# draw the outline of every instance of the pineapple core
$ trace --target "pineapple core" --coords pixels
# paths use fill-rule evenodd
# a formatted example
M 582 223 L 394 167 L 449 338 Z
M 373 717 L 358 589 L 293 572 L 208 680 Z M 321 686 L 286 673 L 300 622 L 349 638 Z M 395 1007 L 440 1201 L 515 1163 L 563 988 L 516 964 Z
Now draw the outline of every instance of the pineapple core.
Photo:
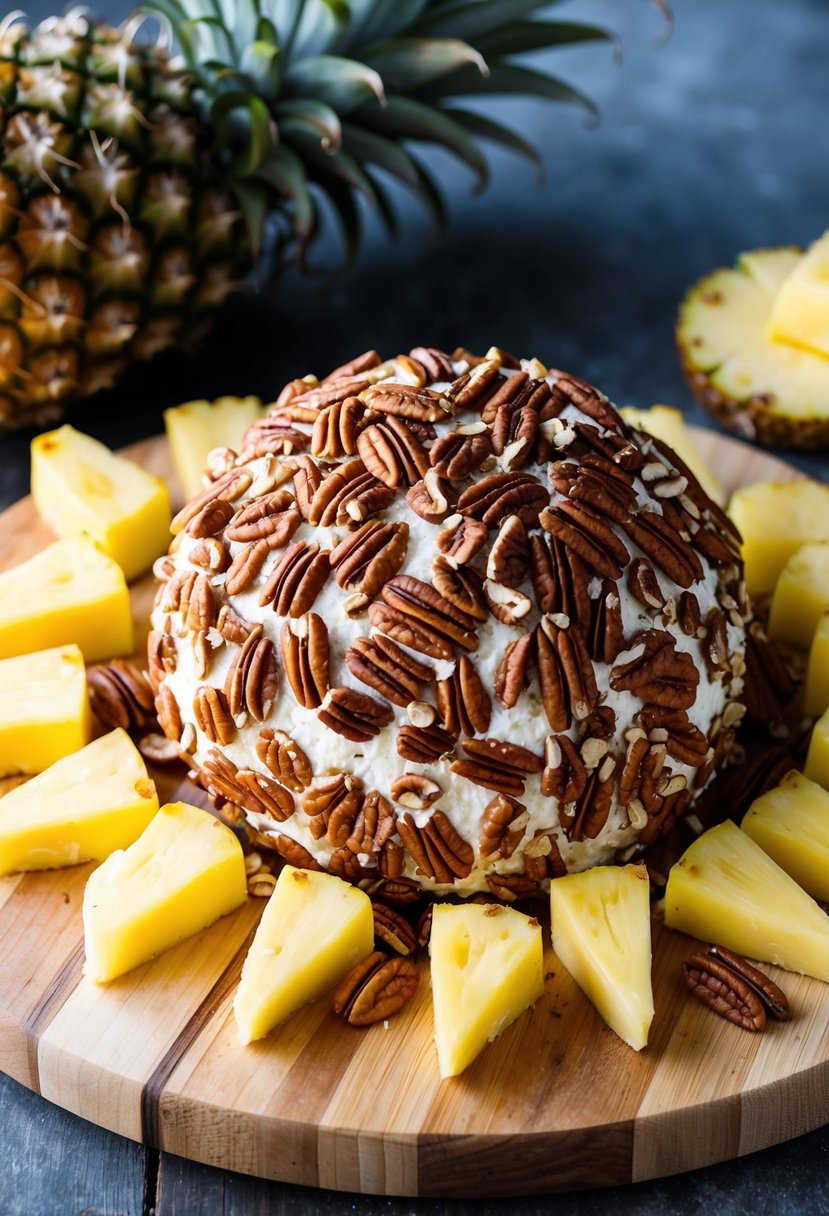
M 204 400 L 190 402 L 164 411 L 165 427 L 176 473 L 186 500 L 193 498 L 202 491 L 202 475 L 207 465 L 209 453 L 214 449 L 227 448 L 238 450 L 245 431 L 264 414 L 261 401 L 255 397 L 250 396 L 245 398 L 223 397 L 211 402 Z
M 777 787 L 768 791 L 755 800 L 743 819 L 742 829 L 813 898 L 825 902 L 829 901 L 829 792 L 797 771 L 790 771 Z
M 232 831 L 207 812 L 182 802 L 163 806 L 137 840 L 125 850 L 112 853 L 90 877 L 85 888 L 83 906 L 86 975 L 98 984 L 108 982 L 212 924 L 215 920 L 245 903 L 247 892 L 245 866 L 241 845 Z
M 645 1047 L 654 1013 L 651 971 L 650 883 L 644 865 L 629 865 L 624 867 L 604 866 L 554 879 L 550 886 L 553 947 L 556 955 L 611 1029 L 636 1051 Z
M 790 343 L 822 356 L 829 357 L 829 231 L 812 244 L 794 266 L 778 290 L 767 322 L 766 333 L 770 339 Z
M 57 541 L 28 560 L 0 574 L 0 659 L 72 643 L 78 644 L 87 663 L 132 653 L 134 645 L 132 615 L 128 588 L 121 568 L 101 551 L 90 538 L 81 536 Z
M 790 558 L 807 542 L 829 541 L 829 487 L 808 479 L 789 482 L 767 482 L 753 483 L 736 490 L 731 499 L 728 512 L 742 535 L 746 585 L 751 596 L 773 591 L 777 580 Z
M 139 753 L 125 731 L 118 729 L 61 759 L 44 772 L 0 798 L 0 876 L 14 871 L 49 869 L 107 857 L 115 850 L 127 847 L 142 833 L 158 810 L 157 793 Z
M 824 542 L 803 544 L 789 559 L 775 585 L 770 612 L 768 631 L 770 638 L 806 649 L 810 646 L 821 614 L 829 609 L 829 544 Z
M 708 495 L 720 506 L 725 506 L 727 496 L 713 472 L 699 454 L 680 410 L 669 406 L 657 404 L 647 409 L 625 407 L 620 410 L 622 416 L 630 425 L 655 437 L 670 446 L 690 470 Z
M 31 488 L 33 500 L 40 514 L 58 536 L 63 537 L 86 533 L 121 567 L 128 581 L 146 572 L 155 560 L 169 546 L 170 504 L 166 484 L 131 461 L 115 455 L 104 444 L 66 425 L 56 430 L 36 437 L 31 444 Z
M 317 998 L 372 952 L 374 945 L 374 925 L 371 901 L 363 891 L 330 874 L 284 866 L 264 912 L 243 966 L 240 983 L 233 1003 L 241 1043 L 246 1044 L 260 1038 L 302 1006 Z
M 0 661 L 0 776 L 12 773 L 37 773 L 87 744 L 91 732 L 91 718 L 83 656 L 78 646 L 73 644 Z
M 665 925 L 704 941 L 719 944 L 752 958 L 769 962 L 829 982 L 829 918 L 812 898 L 745 833 L 728 820 L 701 835 L 670 870 L 665 898 Z
M 429 946 L 436 1043 L 441 1079 L 458 1075 L 474 1060 L 486 1044 L 494 1039 L 541 996 L 543 989 L 543 951 L 540 924 L 512 908 L 495 905 L 460 905 L 438 904 L 434 906 Z

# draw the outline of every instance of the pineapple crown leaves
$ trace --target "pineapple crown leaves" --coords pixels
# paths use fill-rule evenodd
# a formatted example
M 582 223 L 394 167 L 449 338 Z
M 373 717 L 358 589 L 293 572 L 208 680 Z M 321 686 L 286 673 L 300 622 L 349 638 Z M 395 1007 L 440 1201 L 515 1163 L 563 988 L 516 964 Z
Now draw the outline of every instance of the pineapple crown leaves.
M 573 86 L 515 60 L 529 52 L 583 43 L 614 40 L 610 33 L 591 25 L 539 19 L 537 12 L 550 7 L 550 0 L 146 0 L 141 11 L 162 17 L 170 24 L 186 67 L 197 83 L 196 95 L 203 117 L 214 133 L 214 154 L 232 183 L 255 248 L 260 247 L 273 211 L 289 216 L 289 235 L 302 253 L 320 227 L 320 199 L 327 199 L 342 225 L 347 255 L 355 251 L 359 241 L 360 195 L 394 231 L 394 208 L 379 169 L 412 190 L 439 225 L 444 221 L 443 201 L 434 180 L 410 144 L 439 144 L 472 169 L 479 189 L 486 185 L 489 169 L 479 141 L 498 143 L 541 167 L 538 152 L 522 135 L 483 115 L 456 105 L 454 99 L 492 94 L 518 94 L 579 105 L 594 113 L 592 103 Z

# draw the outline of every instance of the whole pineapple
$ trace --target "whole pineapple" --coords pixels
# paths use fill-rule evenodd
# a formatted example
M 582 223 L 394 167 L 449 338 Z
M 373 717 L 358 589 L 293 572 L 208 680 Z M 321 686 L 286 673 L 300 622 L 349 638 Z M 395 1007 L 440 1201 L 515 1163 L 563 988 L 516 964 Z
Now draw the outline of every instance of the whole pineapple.
M 360 194 L 391 225 L 394 211 L 378 169 L 404 182 L 439 218 L 441 198 L 427 168 L 411 149 L 411 142 L 443 145 L 472 168 L 483 183 L 488 169 L 478 141 L 491 139 L 532 158 L 535 152 L 519 135 L 478 114 L 446 103 L 466 94 L 523 93 L 561 102 L 585 100 L 561 81 L 515 62 L 524 51 L 608 37 L 595 27 L 536 19 L 546 0 L 152 0 L 143 8 L 160 16 L 165 36 L 158 45 L 142 35 L 143 16 L 116 28 L 89 20 L 79 9 L 29 29 L 17 13 L 0 20 L 0 427 L 53 420 L 71 398 L 109 386 L 132 359 L 144 359 L 199 330 L 225 296 L 251 268 L 268 234 L 304 250 L 319 228 L 320 200 L 326 197 L 341 221 L 349 250 L 357 244 Z

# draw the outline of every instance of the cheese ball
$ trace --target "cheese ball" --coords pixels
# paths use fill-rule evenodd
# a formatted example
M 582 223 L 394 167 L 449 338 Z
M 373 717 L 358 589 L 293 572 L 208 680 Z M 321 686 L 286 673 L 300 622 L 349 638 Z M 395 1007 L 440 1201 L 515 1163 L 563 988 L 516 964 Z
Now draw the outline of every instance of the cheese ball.
M 212 452 L 204 489 L 174 520 L 171 552 L 160 562 L 148 657 L 160 721 L 228 822 L 246 821 L 254 841 L 298 866 L 322 869 L 403 900 L 421 889 L 465 895 L 484 891 L 506 900 L 532 895 L 559 874 L 628 859 L 671 829 L 724 760 L 743 712 L 747 606 L 737 531 L 669 447 L 627 425 L 602 393 L 574 376 L 492 348 L 484 355 L 419 348 L 390 360 L 370 351 L 319 380 L 313 375 L 289 383 L 268 416 L 249 429 L 238 451 Z

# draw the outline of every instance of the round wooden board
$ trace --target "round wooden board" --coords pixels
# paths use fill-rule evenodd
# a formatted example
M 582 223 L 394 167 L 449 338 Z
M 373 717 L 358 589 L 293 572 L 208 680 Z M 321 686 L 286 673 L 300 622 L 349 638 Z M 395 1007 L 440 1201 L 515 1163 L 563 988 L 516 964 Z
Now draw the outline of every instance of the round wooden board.
M 829 994 L 822 984 L 789 974 L 775 974 L 790 996 L 794 1019 L 756 1036 L 740 1031 L 689 999 L 679 971 L 690 941 L 655 925 L 654 960 L 655 1017 L 648 1049 L 635 1054 L 608 1030 L 549 950 L 545 994 L 538 1004 L 485 1050 L 461 1078 L 440 1082 L 432 1038 L 431 1003 L 426 965 L 416 1000 L 387 1025 L 358 1032 L 336 1020 L 324 999 L 306 1008 L 266 1040 L 242 1049 L 237 1040 L 230 1001 L 262 903 L 254 899 L 235 914 L 105 988 L 83 978 L 81 899 L 90 866 L 0 879 L 0 1069 L 60 1106 L 128 1137 L 209 1164 L 279 1180 L 355 1192 L 438 1196 L 511 1195 L 620 1184 L 692 1169 L 772 1145 L 829 1121 Z M 750 480 L 796 478 L 796 470 L 753 448 L 709 431 L 698 431 L 698 445 L 728 489 Z M 52 539 L 27 499 L 0 515 L 0 569 L 22 560 Z M 168 474 L 166 444 L 160 437 L 131 448 L 128 454 L 158 473 Z M 133 589 L 141 640 L 153 588 L 148 578 Z M 161 777 L 165 798 L 175 780 Z

